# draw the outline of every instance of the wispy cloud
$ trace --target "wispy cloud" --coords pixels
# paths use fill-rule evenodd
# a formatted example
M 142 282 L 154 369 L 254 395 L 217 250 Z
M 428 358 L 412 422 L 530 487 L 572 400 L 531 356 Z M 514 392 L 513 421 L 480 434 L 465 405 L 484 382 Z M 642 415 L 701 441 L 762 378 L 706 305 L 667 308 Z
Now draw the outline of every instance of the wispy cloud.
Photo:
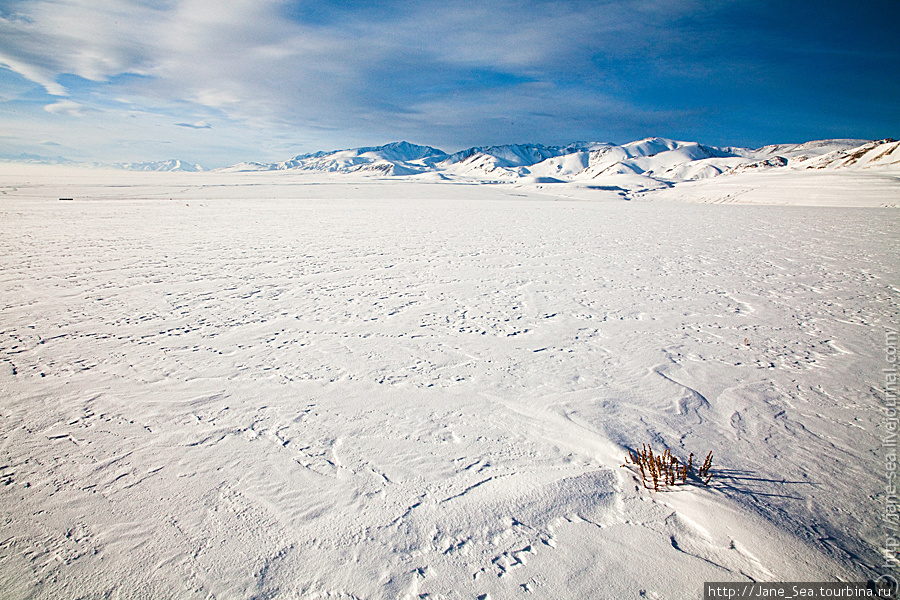
M 86 110 L 84 106 L 70 100 L 60 100 L 56 102 L 45 106 L 44 110 L 50 113 L 59 115 L 82 116 Z
M 282 1 L 241 1 L 181 0 L 155 5 L 135 0 L 111 0 L 100 5 L 90 0 L 38 0 L 22 4 L 21 18 L 0 20 L 0 61 L 56 96 L 68 95 L 59 78 L 67 73 L 92 81 L 105 81 L 125 73 L 148 76 L 134 88 L 141 94 L 196 103 L 237 116 L 260 116 L 295 122 L 346 124 L 353 112 L 402 113 L 415 110 L 419 102 L 457 90 L 514 88 L 521 82 L 552 79 L 590 68 L 592 52 L 630 53 L 644 46 L 643 40 L 660 22 L 660 17 L 637 22 L 622 15 L 641 3 L 483 2 L 465 10 L 451 3 L 427 1 L 341 9 L 334 7 L 320 12 L 318 23 L 304 22 L 301 2 L 295 9 Z M 668 4 L 670 14 L 690 7 Z
M 204 121 L 200 121 L 193 123 L 187 123 L 183 122 L 179 123 L 175 123 L 176 126 L 195 129 L 211 129 L 211 125 Z
M 308 149 L 389 141 L 402 136 L 439 146 L 524 140 L 555 141 L 577 138 L 626 140 L 633 135 L 738 131 L 748 113 L 789 85 L 801 86 L 811 74 L 797 73 L 770 48 L 793 35 L 792 49 L 823 46 L 781 28 L 780 21 L 760 3 L 725 0 L 520 1 L 492 0 L 468 4 L 431 0 L 370 3 L 293 0 L 105 0 L 23 0 L 0 7 L 0 65 L 41 87 L 50 98 L 45 111 L 61 116 L 84 116 L 89 108 L 101 109 L 107 119 L 146 119 L 148 114 L 168 118 L 170 126 L 154 134 L 173 136 L 172 130 L 212 129 L 202 143 L 230 144 L 244 132 L 267 132 L 272 152 L 301 142 Z M 893 59 L 879 48 L 871 50 L 889 62 Z
M 66 96 L 67 90 L 58 80 L 61 74 L 74 74 L 89 80 L 100 81 L 120 73 L 147 73 L 153 66 L 152 42 L 149 48 L 147 42 L 167 11 L 149 8 L 145 2 L 117 0 L 100 4 L 86 0 L 42 0 L 35 2 L 23 2 L 13 5 L 18 11 L 0 18 L 0 62 L 31 80 L 45 87 L 49 95 Z

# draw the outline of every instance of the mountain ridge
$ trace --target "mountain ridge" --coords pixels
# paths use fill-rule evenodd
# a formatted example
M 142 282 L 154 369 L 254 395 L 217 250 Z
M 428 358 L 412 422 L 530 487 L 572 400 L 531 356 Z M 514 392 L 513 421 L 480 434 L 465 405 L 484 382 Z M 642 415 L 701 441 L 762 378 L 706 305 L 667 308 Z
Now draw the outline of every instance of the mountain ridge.
M 17 155 L 0 155 L 0 162 L 39 165 L 48 165 L 104 169 L 112 169 L 132 171 L 157 172 L 203 172 L 208 170 L 201 165 L 178 159 L 171 159 L 155 161 L 103 163 L 99 162 L 80 162 L 71 160 L 61 156 L 53 157 L 24 153 Z
M 291 170 L 310 172 L 365 175 L 379 177 L 428 177 L 439 181 L 453 180 L 485 183 L 570 184 L 592 187 L 636 190 L 668 187 L 679 183 L 752 172 L 797 170 L 872 169 L 900 170 L 900 143 L 888 138 L 880 140 L 837 139 L 817 140 L 796 144 L 775 144 L 758 148 L 720 147 L 659 137 L 649 137 L 620 145 L 608 142 L 574 142 L 561 147 L 531 143 L 473 147 L 450 154 L 437 148 L 401 141 L 383 145 L 303 154 L 278 163 L 242 163 L 217 170 L 224 172 Z
M 511 182 L 572 183 L 593 183 L 599 180 L 617 180 L 614 184 L 630 188 L 663 187 L 682 182 L 761 171 L 859 169 L 900 170 L 900 144 L 894 140 L 826 139 L 798 143 L 765 145 L 759 148 L 720 147 L 659 137 L 650 137 L 622 144 L 578 141 L 565 145 L 546 145 L 534 143 L 476 146 L 450 153 L 435 147 L 399 141 L 381 145 L 301 154 L 280 162 L 240 162 L 211 172 L 295 171 L 392 177 L 428 176 L 437 180 L 457 180 L 487 183 Z M 133 171 L 186 172 L 206 171 L 203 166 L 178 159 L 145 162 L 81 163 L 63 158 L 32 155 L 0 156 L 3 162 L 117 169 Z

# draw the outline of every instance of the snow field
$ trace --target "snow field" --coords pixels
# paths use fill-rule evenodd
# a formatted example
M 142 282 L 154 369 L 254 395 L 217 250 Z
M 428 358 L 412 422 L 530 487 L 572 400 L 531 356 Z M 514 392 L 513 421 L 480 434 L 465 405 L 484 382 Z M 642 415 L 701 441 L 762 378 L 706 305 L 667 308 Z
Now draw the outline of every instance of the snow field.
M 0 220 L 0 428 L 0 503 L 0 585 L 11 597 L 352 598 L 698 598 L 704 580 L 860 580 L 877 574 L 880 532 L 879 386 L 884 329 L 898 323 L 897 220 L 894 210 L 624 202 L 598 191 L 599 202 L 578 202 L 507 187 L 291 177 L 274 174 L 84 174 L 50 177 L 38 170 L 4 181 Z M 664 493 L 648 493 L 622 464 L 627 446 L 670 446 L 678 455 L 714 453 L 713 483 Z

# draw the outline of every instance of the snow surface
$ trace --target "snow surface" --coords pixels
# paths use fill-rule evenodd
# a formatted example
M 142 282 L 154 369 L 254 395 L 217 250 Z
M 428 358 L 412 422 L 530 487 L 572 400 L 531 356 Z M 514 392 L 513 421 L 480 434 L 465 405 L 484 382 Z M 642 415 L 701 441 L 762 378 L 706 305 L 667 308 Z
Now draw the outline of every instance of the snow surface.
M 406 178 L 319 174 L 293 170 L 234 173 L 153 173 L 0 166 L 0 428 L 0 505 L 0 588 L 8 598 L 699 598 L 704 580 L 863 580 L 883 573 L 878 549 L 884 534 L 880 394 L 886 328 L 898 327 L 898 218 L 896 177 L 848 169 L 750 172 L 666 186 L 642 174 L 619 174 L 584 185 L 547 183 L 573 169 L 568 158 L 517 183 L 479 185 L 431 170 Z M 623 464 L 626 448 L 670 446 L 678 455 L 714 453 L 712 482 L 659 493 L 645 490 Z

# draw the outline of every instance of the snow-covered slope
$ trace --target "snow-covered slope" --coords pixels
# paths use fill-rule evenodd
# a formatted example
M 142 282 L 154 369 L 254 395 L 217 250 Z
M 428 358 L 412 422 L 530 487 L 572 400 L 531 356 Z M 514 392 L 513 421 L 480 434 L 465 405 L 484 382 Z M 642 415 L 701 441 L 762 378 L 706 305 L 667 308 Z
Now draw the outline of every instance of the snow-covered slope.
M 474 147 L 451 155 L 436 166 L 458 174 L 477 176 L 483 174 L 496 175 L 499 170 L 504 170 L 506 174 L 523 176 L 531 174 L 531 170 L 528 168 L 548 160 L 552 160 L 612 145 L 598 143 L 576 142 L 565 146 L 545 146 L 538 144 L 519 144 L 483 147 Z
M 829 169 L 852 168 L 856 169 L 879 168 L 897 168 L 900 163 L 900 143 L 891 139 L 885 139 L 864 144 L 854 148 L 836 150 L 804 163 L 805 168 L 812 169 Z
M 723 168 L 727 168 L 728 162 L 711 163 L 710 159 L 731 159 L 738 158 L 733 152 L 703 145 L 693 142 L 681 142 L 659 138 L 650 138 L 621 146 L 612 146 L 591 153 L 590 165 L 582 172 L 574 177 L 591 179 L 614 174 L 635 173 L 662 180 L 681 179 L 688 179 L 700 176 L 710 176 L 721 173 Z M 700 161 L 706 161 L 700 169 L 685 168 Z
M 549 158 L 529 167 L 529 172 L 532 176 L 569 177 L 576 175 L 584 171 L 590 164 L 590 159 L 591 153 L 586 151 L 582 151 L 555 157 Z
M 802 162 L 811 158 L 828 154 L 835 151 L 848 150 L 869 143 L 869 140 L 859 139 L 826 139 L 797 144 L 778 144 L 765 146 L 753 152 L 753 157 L 760 159 L 779 156 L 798 162 Z

